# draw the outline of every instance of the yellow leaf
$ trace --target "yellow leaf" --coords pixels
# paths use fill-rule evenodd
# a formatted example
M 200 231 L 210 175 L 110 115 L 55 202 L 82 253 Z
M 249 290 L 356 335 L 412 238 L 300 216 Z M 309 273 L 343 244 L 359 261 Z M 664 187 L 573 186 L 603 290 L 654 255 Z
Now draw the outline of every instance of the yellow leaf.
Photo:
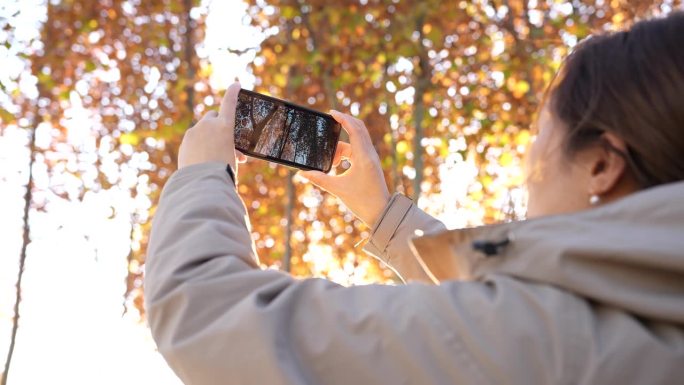
M 398 154 L 405 154 L 408 150 L 408 143 L 404 140 L 397 142 L 396 150 Z
M 280 73 L 278 73 L 274 75 L 274 81 L 275 85 L 282 88 L 283 86 L 284 88 L 287 82 L 286 76 Z
M 125 144 L 135 146 L 140 142 L 140 136 L 134 133 L 124 133 L 119 137 L 119 141 L 121 144 Z
M 530 90 L 530 86 L 528 82 L 521 80 L 516 83 L 514 88 L 512 92 L 515 98 L 521 98 Z
M 479 190 L 471 192 L 470 197 L 472 200 L 476 201 L 480 201 L 483 199 L 484 195 L 482 191 L 483 190 Z
M 386 55 L 384 53 L 380 53 L 377 58 L 379 63 L 381 64 L 385 64 L 387 60 Z
M 513 159 L 512 155 L 508 152 L 504 152 L 501 156 L 499 160 L 500 165 L 504 167 L 507 167 L 511 165 L 513 161 Z
M 205 63 L 200 66 L 200 70 L 198 74 L 199 76 L 203 78 L 207 78 L 210 77 L 210 76 L 213 71 L 212 65 L 209 63 Z
M 528 130 L 523 130 L 519 132 L 518 132 L 516 136 L 515 137 L 515 144 L 518 146 L 526 146 L 529 144 L 530 140 L 530 134 Z
M 281 11 L 281 14 L 284 18 L 289 19 L 293 18 L 297 13 L 294 7 L 288 6 L 283 6 L 280 11 Z
M 490 188 L 489 187 L 493 182 L 493 178 L 489 175 L 485 175 L 485 176 L 481 178 L 481 182 L 484 188 L 486 189 Z

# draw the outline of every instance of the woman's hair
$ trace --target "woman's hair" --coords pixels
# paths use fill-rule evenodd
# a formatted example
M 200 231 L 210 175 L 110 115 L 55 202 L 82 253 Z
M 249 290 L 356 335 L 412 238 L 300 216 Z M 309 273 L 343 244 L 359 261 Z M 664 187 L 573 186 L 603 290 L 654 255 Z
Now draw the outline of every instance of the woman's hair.
M 548 108 L 567 128 L 563 150 L 568 157 L 587 146 L 602 144 L 601 133 L 611 132 L 626 142 L 627 152 L 619 152 L 625 158 L 633 176 L 642 188 L 684 180 L 684 12 L 675 12 L 664 18 L 638 22 L 630 30 L 592 37 L 579 44 L 574 51 L 565 61 L 561 70 L 549 89 Z

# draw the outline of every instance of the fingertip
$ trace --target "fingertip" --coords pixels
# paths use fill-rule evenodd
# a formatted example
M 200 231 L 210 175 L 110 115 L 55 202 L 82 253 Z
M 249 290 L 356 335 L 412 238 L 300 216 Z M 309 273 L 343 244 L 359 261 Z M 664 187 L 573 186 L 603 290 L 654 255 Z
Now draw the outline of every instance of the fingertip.
M 215 110 L 208 110 L 204 115 L 202 119 L 213 118 L 217 116 L 218 116 L 218 112 Z
M 229 86 L 226 90 L 222 101 L 219 110 L 218 115 L 222 118 L 229 122 L 234 121 L 235 109 L 237 105 L 238 98 L 238 94 L 241 88 L 239 83 L 235 82 Z
M 226 93 L 230 95 L 230 97 L 238 98 L 237 97 L 237 93 L 238 94 L 241 88 L 241 86 L 239 82 L 235 82 L 231 84 L 226 91 Z
M 336 121 L 341 124 L 344 120 L 344 118 L 343 114 L 338 111 L 334 110 L 330 110 L 330 114 L 333 118 Z
M 335 110 L 330 110 L 333 117 L 336 117 L 337 120 L 343 120 L 348 121 L 351 116 L 349 114 Z

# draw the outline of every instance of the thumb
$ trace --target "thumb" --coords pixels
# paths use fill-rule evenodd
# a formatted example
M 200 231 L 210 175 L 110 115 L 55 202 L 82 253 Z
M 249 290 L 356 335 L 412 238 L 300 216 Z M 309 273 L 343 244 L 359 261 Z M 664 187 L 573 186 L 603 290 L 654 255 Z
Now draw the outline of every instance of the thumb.
M 308 180 L 319 187 L 329 192 L 331 188 L 333 188 L 335 181 L 335 176 L 323 173 L 324 172 L 317 171 L 299 171 L 298 175 Z

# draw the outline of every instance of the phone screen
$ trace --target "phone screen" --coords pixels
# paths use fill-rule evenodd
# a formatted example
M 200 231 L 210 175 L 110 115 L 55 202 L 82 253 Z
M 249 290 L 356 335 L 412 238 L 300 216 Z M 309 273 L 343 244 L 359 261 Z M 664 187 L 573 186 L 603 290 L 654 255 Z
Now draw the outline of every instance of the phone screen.
M 302 169 L 327 172 L 330 170 L 340 133 L 341 126 L 329 115 L 271 97 L 246 90 L 239 91 L 235 125 L 235 147 L 247 155 Z

